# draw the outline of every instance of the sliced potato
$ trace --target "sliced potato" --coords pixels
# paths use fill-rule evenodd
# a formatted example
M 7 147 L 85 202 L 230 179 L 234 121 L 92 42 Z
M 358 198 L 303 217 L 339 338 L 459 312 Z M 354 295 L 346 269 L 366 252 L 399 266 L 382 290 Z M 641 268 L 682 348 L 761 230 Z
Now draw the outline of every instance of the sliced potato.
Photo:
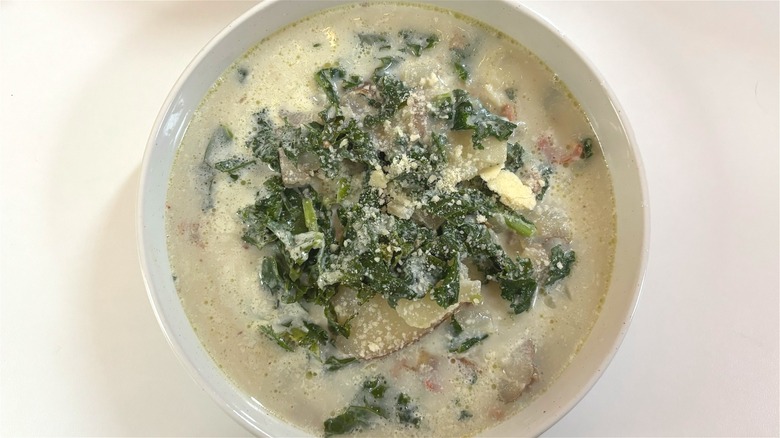
M 538 372 L 534 362 L 534 358 L 536 351 L 535 343 L 528 339 L 519 344 L 507 354 L 499 364 L 501 371 L 503 375 L 498 394 L 500 400 L 506 403 L 512 402 L 518 399 L 530 385 L 538 379 Z
M 482 284 L 478 281 L 473 281 L 466 279 L 460 279 L 459 302 L 452 305 L 446 308 L 439 306 L 429 295 L 419 300 L 410 300 L 402 299 L 398 301 L 395 310 L 404 322 L 413 327 L 420 328 L 425 328 L 435 326 L 454 313 L 465 303 L 477 303 L 481 301 L 481 296 L 480 289 Z
M 482 141 L 484 149 L 474 149 L 471 140 L 471 131 L 451 131 L 448 135 L 452 146 L 449 150 L 447 159 L 448 165 L 442 172 L 441 189 L 452 188 L 459 182 L 468 180 L 476 176 L 484 169 L 498 165 L 503 166 L 507 157 L 507 147 L 506 143 L 490 137 Z
M 343 289 L 334 298 L 334 306 L 340 323 L 344 323 L 350 318 L 350 338 L 338 337 L 335 346 L 345 354 L 367 360 L 384 356 L 398 350 L 415 341 L 432 330 L 433 326 L 422 328 L 413 327 L 409 325 L 389 306 L 384 298 L 377 295 L 361 305 L 354 291 L 350 289 Z
M 395 309 L 391 308 L 383 297 L 377 295 L 361 305 L 355 291 L 344 287 L 334 298 L 334 306 L 340 324 L 349 320 L 350 328 L 350 338 L 338 337 L 335 346 L 344 353 L 366 360 L 381 357 L 403 348 L 419 339 L 431 331 L 467 303 L 476 303 L 481 301 L 480 282 L 462 279 L 459 296 L 461 301 L 447 308 L 443 308 L 427 296 L 420 300 L 412 301 L 403 299 L 399 301 Z

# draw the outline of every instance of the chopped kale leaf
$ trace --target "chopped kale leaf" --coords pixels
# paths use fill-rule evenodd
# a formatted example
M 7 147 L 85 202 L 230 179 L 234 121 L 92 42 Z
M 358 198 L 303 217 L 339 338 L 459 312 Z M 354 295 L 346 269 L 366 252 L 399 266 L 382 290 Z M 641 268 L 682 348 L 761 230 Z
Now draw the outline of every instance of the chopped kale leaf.
M 418 407 L 412 403 L 411 397 L 404 393 L 400 393 L 396 400 L 396 411 L 398 419 L 401 423 L 415 427 L 419 427 L 422 418 L 418 412 Z
M 281 183 L 281 177 L 272 177 L 266 181 L 265 186 L 267 194 L 259 197 L 254 204 L 244 208 L 238 213 L 244 225 L 244 233 L 241 240 L 261 248 L 276 239 L 267 227 L 269 222 L 276 221 L 280 221 L 284 211 L 283 193 L 284 189 Z
M 277 296 L 283 295 L 288 290 L 289 286 L 282 278 L 280 275 L 276 259 L 272 257 L 265 257 L 261 263 L 260 282 L 272 295 Z
M 453 99 L 451 93 L 447 93 L 434 97 L 430 105 L 431 111 L 430 115 L 437 119 L 448 120 L 452 120 L 453 114 Z
M 580 157 L 580 158 L 585 159 L 590 158 L 593 154 L 593 140 L 590 138 L 586 138 L 581 142 L 582 146 L 582 151 Z
M 251 149 L 255 157 L 268 164 L 274 170 L 279 171 L 279 140 L 275 133 L 275 127 L 268 115 L 267 110 L 263 109 L 253 115 L 254 125 L 247 142 L 247 146 Z
M 350 322 L 351 318 L 349 318 L 343 323 L 338 323 L 338 318 L 333 305 L 329 300 L 325 305 L 324 312 L 328 323 L 328 327 L 334 334 L 349 338 L 350 334 Z
M 446 308 L 458 302 L 459 291 L 460 287 L 460 264 L 457 256 L 449 261 L 444 272 L 444 277 L 436 284 L 431 292 L 431 296 L 439 306 Z
M 239 177 L 238 171 L 244 168 L 256 163 L 256 160 L 249 160 L 235 157 L 215 163 L 214 168 L 217 170 L 228 174 L 230 178 L 235 182 Z
M 430 203 L 425 206 L 425 210 L 432 215 L 446 220 L 464 217 L 468 215 L 480 214 L 488 216 L 496 209 L 496 204 L 494 199 L 483 192 L 474 188 L 463 187 L 454 192 L 438 195 L 432 199 Z
M 529 259 L 510 260 L 508 257 L 504 262 L 503 270 L 496 276 L 500 287 L 500 293 L 503 298 L 510 302 L 510 307 L 515 314 L 521 313 L 527 310 L 531 307 L 537 287 L 537 283 L 533 276 L 533 267 Z
M 420 56 L 423 50 L 433 48 L 439 41 L 437 34 L 430 34 L 420 33 L 409 30 L 403 30 L 398 33 L 406 46 L 400 50 L 418 57 Z
M 362 46 L 374 46 L 381 50 L 386 50 L 391 48 L 390 43 L 386 35 L 381 34 L 363 33 L 357 34 L 359 41 Z
M 275 332 L 270 325 L 261 326 L 260 330 L 270 339 L 287 351 L 293 351 L 299 347 L 306 349 L 316 357 L 320 357 L 320 348 L 328 342 L 330 338 L 328 337 L 327 332 L 318 325 L 310 322 L 303 321 L 304 328 L 295 327 L 291 327 L 285 331 L 279 332 Z
M 385 393 L 388 388 L 387 382 L 385 378 L 381 376 L 366 380 L 363 384 L 362 387 L 367 394 L 364 395 L 363 401 L 368 404 L 372 403 L 376 403 L 377 400 L 383 398 Z
M 511 172 L 515 172 L 523 167 L 523 156 L 525 152 L 523 147 L 519 143 L 513 142 L 515 143 L 507 143 L 507 158 L 505 162 L 505 168 Z
M 375 82 L 380 98 L 379 100 L 369 100 L 369 104 L 377 108 L 378 112 L 374 115 L 367 115 L 364 119 L 364 124 L 369 127 L 375 126 L 382 121 L 388 119 L 394 115 L 401 107 L 405 105 L 410 95 L 410 89 L 399 79 L 387 72 L 392 64 L 392 60 L 386 66 L 383 62 L 383 67 L 378 68 L 375 74 Z M 390 58 L 382 58 L 384 60 Z
M 467 92 L 457 89 L 453 91 L 454 100 L 453 107 L 453 121 L 452 130 L 472 130 L 472 142 L 475 149 L 483 149 L 482 141 L 491 136 L 502 141 L 506 141 L 512 134 L 517 125 L 501 117 L 491 113 L 486 109 L 482 105 L 478 100 L 470 98 Z
M 325 369 L 328 371 L 335 371 L 340 369 L 348 365 L 357 361 L 357 359 L 353 357 L 348 357 L 340 359 L 334 356 L 330 356 L 324 363 Z
M 478 334 L 474 336 L 464 336 L 464 330 L 460 323 L 452 316 L 450 330 L 452 338 L 449 344 L 448 351 L 451 353 L 463 353 L 465 352 L 488 337 L 488 334 Z
M 456 337 L 460 335 L 463 331 L 463 329 L 461 325 L 457 320 L 454 315 L 451 318 L 451 331 L 453 336 Z
M 358 86 L 363 82 L 361 78 L 359 76 L 355 75 L 351 75 L 348 77 L 343 79 L 342 84 L 342 88 L 345 90 L 349 90 L 354 88 Z
M 551 248 L 550 262 L 547 281 L 546 279 L 545 285 L 551 285 L 569 275 L 576 259 L 575 252 L 572 250 L 564 251 L 561 244 Z
M 373 419 L 379 415 L 371 408 L 363 406 L 349 406 L 345 411 L 335 417 L 325 420 L 324 425 L 324 432 L 326 438 L 334 435 L 341 435 L 350 433 L 368 427 Z
M 386 378 L 378 376 L 364 381 L 357 392 L 351 404 L 338 415 L 325 421 L 325 436 L 344 434 L 369 428 L 381 417 L 391 421 L 395 419 L 401 424 L 418 428 L 422 420 L 418 407 L 408 394 L 396 391 L 389 387 Z
M 451 62 L 454 69 L 459 78 L 463 81 L 467 81 L 470 77 L 470 72 L 467 64 L 470 57 L 471 53 L 467 48 L 451 48 Z
M 261 333 L 262 331 L 267 337 L 275 342 L 282 348 L 288 351 L 294 351 L 295 349 L 294 341 L 287 332 L 276 333 L 270 325 L 260 326 Z
M 490 335 L 487 334 L 480 334 L 474 337 L 470 337 L 463 339 L 456 338 L 449 344 L 448 351 L 451 353 L 463 353 L 467 351 L 485 339 Z
M 336 84 L 337 81 L 342 80 L 347 76 L 343 69 L 336 68 L 325 68 L 318 71 L 315 75 L 316 82 L 325 93 L 330 103 L 337 106 L 339 103 L 338 88 Z
M 543 165 L 538 171 L 540 177 L 543 183 L 540 186 L 535 196 L 537 202 L 542 201 L 547 191 L 550 187 L 550 177 L 553 173 L 553 169 L 551 166 Z

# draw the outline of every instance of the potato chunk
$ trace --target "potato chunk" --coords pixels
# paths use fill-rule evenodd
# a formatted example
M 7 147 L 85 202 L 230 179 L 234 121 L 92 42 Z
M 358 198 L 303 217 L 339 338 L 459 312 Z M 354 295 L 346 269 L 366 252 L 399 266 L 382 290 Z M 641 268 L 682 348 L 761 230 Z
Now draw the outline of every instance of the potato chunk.
M 361 305 L 354 291 L 350 289 L 344 289 L 334 297 L 334 306 L 340 323 L 345 323 L 351 316 L 349 338 L 339 337 L 336 341 L 336 347 L 344 353 L 353 356 L 366 360 L 381 357 L 398 350 L 415 341 L 432 330 L 434 326 L 420 328 L 411 326 L 404 321 L 393 308 L 389 306 L 384 298 L 377 295 Z
M 366 360 L 381 357 L 401 349 L 423 337 L 467 303 L 476 303 L 481 301 L 480 282 L 462 279 L 459 295 L 460 302 L 446 308 L 442 308 L 428 296 L 416 301 L 401 299 L 395 309 L 391 308 L 383 297 L 376 295 L 361 305 L 355 291 L 344 287 L 334 298 L 334 307 L 340 323 L 344 323 L 349 319 L 350 329 L 350 338 L 339 337 L 336 341 L 336 347 L 344 353 Z

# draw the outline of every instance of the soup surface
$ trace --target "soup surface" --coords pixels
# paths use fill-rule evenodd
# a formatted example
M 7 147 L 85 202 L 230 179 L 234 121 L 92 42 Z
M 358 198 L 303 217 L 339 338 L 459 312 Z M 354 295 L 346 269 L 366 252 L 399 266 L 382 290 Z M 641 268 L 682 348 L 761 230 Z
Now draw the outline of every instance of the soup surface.
M 615 215 L 610 176 L 591 126 L 563 83 L 529 50 L 490 28 L 443 10 L 409 5 L 373 3 L 332 9 L 284 29 L 258 44 L 220 76 L 193 117 L 175 159 L 167 199 L 168 246 L 176 287 L 188 317 L 210 355 L 239 388 L 281 418 L 314 435 L 471 436 L 512 416 L 545 390 L 566 367 L 591 330 L 608 287 L 615 245 Z

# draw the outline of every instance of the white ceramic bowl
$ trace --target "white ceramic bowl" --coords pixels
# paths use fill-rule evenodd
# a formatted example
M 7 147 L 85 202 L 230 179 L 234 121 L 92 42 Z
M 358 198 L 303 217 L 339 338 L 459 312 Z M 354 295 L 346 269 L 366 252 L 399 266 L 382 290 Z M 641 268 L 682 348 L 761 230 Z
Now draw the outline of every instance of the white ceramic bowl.
M 638 151 L 629 126 L 615 98 L 600 76 L 582 54 L 553 26 L 521 5 L 506 1 L 441 1 L 434 4 L 460 12 L 488 24 L 512 37 L 538 55 L 567 85 L 591 121 L 612 174 L 617 212 L 617 248 L 611 284 L 600 316 L 582 349 L 556 382 L 529 406 L 512 418 L 485 432 L 483 436 L 540 435 L 570 410 L 596 382 L 615 353 L 626 331 L 638 298 L 646 262 L 649 237 L 646 186 Z M 141 263 L 149 295 L 161 327 L 172 347 L 190 373 L 225 410 L 254 434 L 264 436 L 299 436 L 305 433 L 271 415 L 255 400 L 240 392 L 221 372 L 204 349 L 188 321 L 175 290 L 168 258 L 164 220 L 165 200 L 173 157 L 193 113 L 211 85 L 230 64 L 264 37 L 289 24 L 325 8 L 349 2 L 345 0 L 329 1 L 283 1 L 265 0 L 233 22 L 202 49 L 184 72 L 169 95 L 155 123 L 143 161 L 138 210 L 138 232 Z

